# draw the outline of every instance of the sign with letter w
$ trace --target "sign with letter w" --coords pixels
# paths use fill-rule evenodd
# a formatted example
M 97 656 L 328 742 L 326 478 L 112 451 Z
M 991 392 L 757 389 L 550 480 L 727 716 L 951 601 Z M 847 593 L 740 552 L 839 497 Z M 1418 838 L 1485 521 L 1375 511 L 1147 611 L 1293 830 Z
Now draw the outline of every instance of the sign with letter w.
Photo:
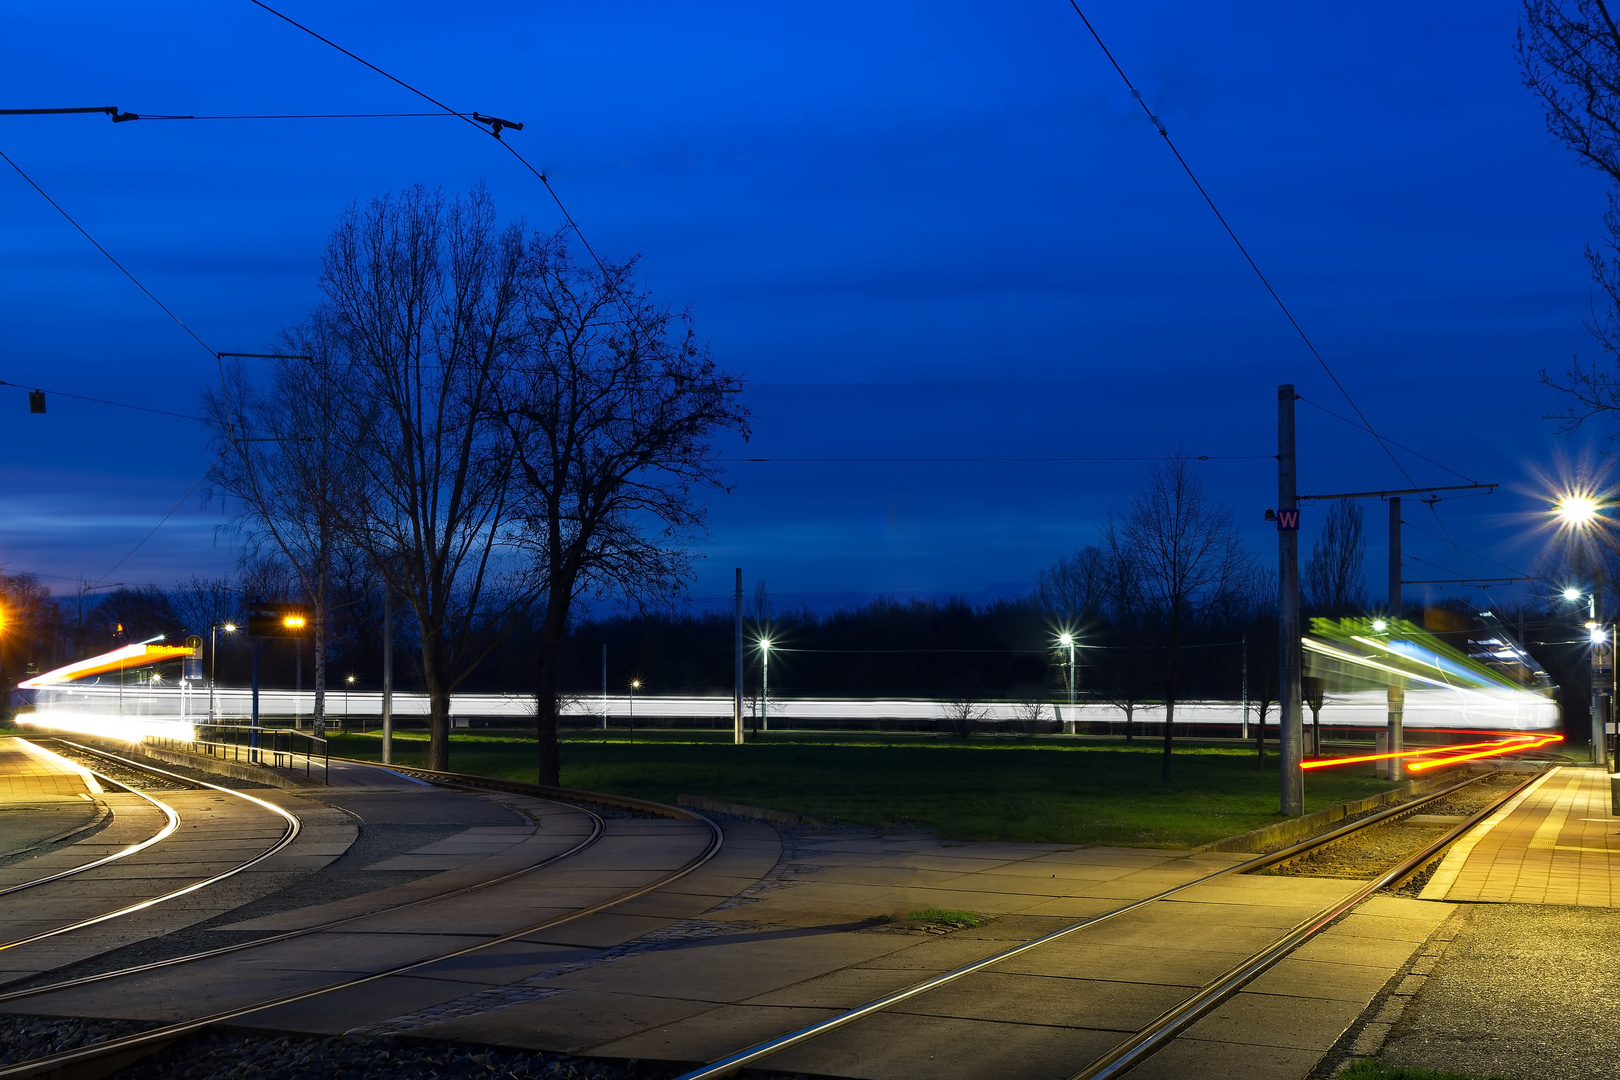
M 1299 527 L 1300 511 L 1297 509 L 1279 510 L 1277 514 L 1277 530 L 1282 531 L 1297 531 Z

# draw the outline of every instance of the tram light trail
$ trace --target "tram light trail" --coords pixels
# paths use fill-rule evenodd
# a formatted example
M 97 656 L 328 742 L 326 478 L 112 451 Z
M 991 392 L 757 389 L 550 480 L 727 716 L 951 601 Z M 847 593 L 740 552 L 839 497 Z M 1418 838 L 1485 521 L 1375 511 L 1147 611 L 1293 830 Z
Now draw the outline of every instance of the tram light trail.
M 1379 753 L 1346 757 L 1314 759 L 1302 762 L 1300 767 L 1306 770 L 1400 758 L 1414 758 L 1419 760 L 1406 762 L 1407 771 L 1417 772 L 1447 764 L 1490 757 L 1527 749 L 1535 749 L 1563 739 L 1561 735 L 1543 734 L 1522 734 L 1482 742 L 1444 745 L 1394 753 Z M 1468 753 L 1455 753 L 1458 751 L 1472 751 Z
M 1506 746 L 1495 749 L 1489 749 L 1443 757 L 1428 757 L 1421 760 L 1407 763 L 1406 767 L 1409 772 L 1418 772 L 1450 764 L 1489 757 L 1525 749 L 1535 749 L 1563 739 L 1561 735 L 1542 734 L 1522 737 L 1515 740 L 1516 745 Z M 1450 750 L 1454 747 L 1445 747 L 1440 750 Z

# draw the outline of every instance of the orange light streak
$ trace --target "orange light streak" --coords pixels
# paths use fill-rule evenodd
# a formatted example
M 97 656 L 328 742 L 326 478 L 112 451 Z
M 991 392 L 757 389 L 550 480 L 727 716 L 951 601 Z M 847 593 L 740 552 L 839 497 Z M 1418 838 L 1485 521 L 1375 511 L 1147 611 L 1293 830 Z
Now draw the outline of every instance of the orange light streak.
M 116 670 L 144 666 L 192 654 L 192 650 L 184 646 L 149 645 L 132 645 L 46 672 L 16 684 L 19 689 L 33 689 Z
M 1496 749 L 1490 749 L 1440 758 L 1428 758 L 1418 761 L 1407 763 L 1408 772 L 1417 772 L 1449 764 L 1499 755 L 1523 749 L 1534 749 L 1558 741 L 1562 741 L 1562 735 L 1541 735 L 1515 741 L 1510 745 L 1504 745 Z
M 1495 748 L 1503 746 L 1503 740 L 1497 739 L 1485 742 L 1430 747 L 1396 753 L 1373 754 L 1348 757 L 1306 760 L 1301 763 L 1302 770 L 1397 758 L 1418 757 L 1457 750 L 1467 750 L 1490 747 Z M 1529 735 L 1508 736 L 1515 747 L 1529 744 L 1523 740 L 1534 740 L 1545 736 Z

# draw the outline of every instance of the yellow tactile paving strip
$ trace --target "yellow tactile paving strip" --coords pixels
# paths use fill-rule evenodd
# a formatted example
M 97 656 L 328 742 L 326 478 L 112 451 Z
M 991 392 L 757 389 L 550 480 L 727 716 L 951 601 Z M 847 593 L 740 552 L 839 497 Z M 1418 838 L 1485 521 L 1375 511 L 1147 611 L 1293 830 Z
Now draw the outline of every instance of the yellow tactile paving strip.
M 0 739 L 0 801 L 13 801 L 46 796 L 79 796 L 101 791 L 100 786 L 89 776 L 72 768 L 61 758 L 13 738 Z
M 1467 848 L 1460 845 L 1449 854 L 1422 894 L 1423 899 L 1471 902 L 1492 902 L 1614 907 L 1620 900 L 1620 821 L 1611 814 L 1610 776 L 1599 769 L 1559 767 L 1483 825 Z

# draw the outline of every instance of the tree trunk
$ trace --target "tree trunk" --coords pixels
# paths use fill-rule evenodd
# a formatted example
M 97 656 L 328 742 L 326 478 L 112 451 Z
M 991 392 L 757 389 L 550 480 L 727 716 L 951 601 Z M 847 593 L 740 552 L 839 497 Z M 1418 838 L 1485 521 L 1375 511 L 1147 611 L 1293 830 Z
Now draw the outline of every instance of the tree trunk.
M 560 773 L 561 764 L 557 709 L 557 662 L 566 623 L 567 607 L 548 598 L 537 664 L 536 703 L 536 733 L 538 749 L 538 784 L 550 786 L 561 786 Z M 559 594 L 554 588 L 551 597 Z
M 448 771 L 450 761 L 449 732 L 450 692 L 445 683 L 440 642 L 431 634 L 424 634 L 422 642 L 422 669 L 429 701 L 429 743 L 427 769 Z
M 440 680 L 434 680 L 435 684 L 429 688 L 430 719 L 430 733 L 428 763 L 427 767 L 433 770 L 448 771 L 450 763 L 449 744 L 450 710 L 450 694 Z
M 1178 675 L 1180 626 L 1177 619 L 1171 626 L 1170 653 L 1166 681 L 1165 705 L 1166 709 L 1162 760 L 1162 780 L 1168 782 L 1171 778 L 1171 766 L 1175 699 L 1179 684 Z
M 1264 769 L 1265 763 L 1264 737 L 1265 733 L 1265 717 L 1268 703 L 1262 702 L 1259 711 L 1256 727 L 1256 742 L 1259 768 Z
M 314 708 L 313 721 L 314 733 L 317 738 L 325 738 L 326 642 L 327 629 L 324 603 L 318 601 L 313 612 L 314 622 L 313 646 L 314 650 Z
M 1125 715 L 1125 728 L 1127 742 L 1134 741 L 1133 719 L 1134 702 L 1127 702 L 1124 707 Z

